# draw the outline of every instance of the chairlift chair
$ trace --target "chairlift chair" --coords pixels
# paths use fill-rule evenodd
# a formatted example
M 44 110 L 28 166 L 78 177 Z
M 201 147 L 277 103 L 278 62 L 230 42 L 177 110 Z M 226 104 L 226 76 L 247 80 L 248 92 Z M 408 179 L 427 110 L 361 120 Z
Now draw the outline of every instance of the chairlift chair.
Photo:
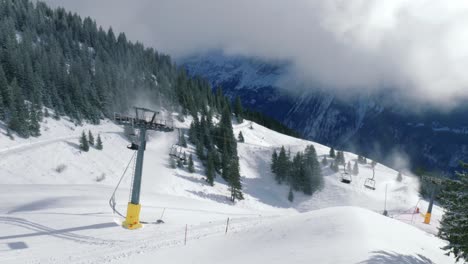
M 341 173 L 341 175 L 340 179 L 342 183 L 350 184 L 352 182 L 352 178 L 350 174 L 347 172 L 343 172 L 345 173 Z
M 369 189 L 373 190 L 377 189 L 375 187 L 375 180 L 372 178 L 367 178 L 365 181 L 365 182 L 364 186 Z
M 138 144 L 137 144 L 133 142 L 126 147 L 129 149 L 134 150 L 138 150 L 139 148 Z
M 373 168 L 373 177 L 371 178 L 367 178 L 365 181 L 364 186 L 369 189 L 373 190 L 377 189 L 375 187 L 375 168 Z

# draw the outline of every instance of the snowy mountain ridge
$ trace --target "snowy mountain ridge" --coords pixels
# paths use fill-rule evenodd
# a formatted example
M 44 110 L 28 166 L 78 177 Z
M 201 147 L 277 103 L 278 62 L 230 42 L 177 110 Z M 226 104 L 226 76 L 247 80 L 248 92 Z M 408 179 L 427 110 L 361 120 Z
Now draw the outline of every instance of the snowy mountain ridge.
M 129 231 L 119 227 L 121 220 L 106 204 L 133 153 L 125 147 L 129 144 L 123 133 L 123 128 L 106 119 L 98 126 L 89 125 L 77 126 L 64 118 L 57 120 L 47 117 L 42 125 L 41 137 L 28 139 L 0 137 L 0 188 L 7 191 L 0 192 L 0 228 L 4 230 L 0 236 L 1 248 L 0 263 L 143 263 L 156 260 L 166 263 L 218 263 L 222 260 L 227 263 L 268 261 L 274 263 L 289 261 L 293 263 L 394 263 L 432 263 L 452 263 L 453 259 L 444 255 L 440 248 L 446 243 L 434 236 L 442 211 L 436 206 L 431 226 L 422 224 L 422 215 L 412 213 L 416 207 L 425 208 L 428 203 L 420 200 L 417 190 L 419 181 L 407 174 L 401 184 L 396 181 L 397 172 L 381 164 L 376 167 L 376 190 L 372 191 L 363 186 L 365 180 L 373 175 L 370 165 L 361 166 L 359 175 L 348 185 L 340 182 L 340 175 L 323 166 L 325 187 L 311 197 L 296 192 L 293 204 L 287 200 L 288 186 L 276 184 L 270 169 L 271 152 L 284 144 L 293 153 L 313 144 L 320 158 L 329 154 L 329 148 L 316 143 L 283 135 L 254 123 L 251 130 L 248 121 L 234 125 L 234 133 L 243 132 L 245 143 L 238 143 L 242 181 L 245 200 L 233 204 L 228 200 L 229 190 L 225 182 L 218 177 L 213 188 L 204 181 L 204 169 L 195 157 L 195 173 L 191 174 L 185 169 L 172 169 L 169 165 L 169 151 L 178 138 L 177 132 L 150 132 L 145 157 L 141 198 L 143 221 L 153 221 L 161 217 L 166 223 L 162 225 L 147 225 L 141 230 Z M 101 135 L 105 146 L 102 151 L 93 148 L 85 154 L 78 149 L 78 138 L 83 130 Z M 132 175 L 127 173 L 116 197 L 118 211 L 125 212 Z M 191 121 L 188 117 L 184 123 L 176 122 L 176 128 L 187 129 Z M 392 218 L 382 216 L 387 188 L 387 208 Z M 346 160 L 356 160 L 356 154 L 345 153 Z M 187 244 L 184 248 L 184 228 L 188 229 Z M 189 146 L 185 151 L 195 155 L 195 147 Z M 226 220 L 229 216 L 230 222 L 226 235 Z M 56 169 L 61 165 L 66 165 L 62 171 Z M 104 174 L 104 179 L 98 180 Z
M 405 96 L 376 93 L 370 94 L 365 92 L 356 94 L 344 91 L 337 91 L 314 84 L 298 84 L 294 78 L 288 77 L 291 65 L 284 62 L 271 62 L 253 58 L 227 55 L 217 52 L 191 56 L 180 61 L 191 75 L 199 75 L 209 80 L 214 87 L 221 86 L 226 94 L 233 98 L 239 96 L 246 107 L 263 113 L 279 121 L 302 134 L 306 138 L 327 145 L 331 145 L 368 156 L 394 167 L 400 166 L 394 162 L 393 153 L 409 157 L 412 168 L 448 173 L 458 169 L 459 161 L 468 159 L 468 134 L 464 133 L 468 124 L 465 117 L 468 110 L 466 104 L 447 112 L 415 105 L 405 101 Z M 417 126 L 413 124 L 427 124 L 424 126 Z

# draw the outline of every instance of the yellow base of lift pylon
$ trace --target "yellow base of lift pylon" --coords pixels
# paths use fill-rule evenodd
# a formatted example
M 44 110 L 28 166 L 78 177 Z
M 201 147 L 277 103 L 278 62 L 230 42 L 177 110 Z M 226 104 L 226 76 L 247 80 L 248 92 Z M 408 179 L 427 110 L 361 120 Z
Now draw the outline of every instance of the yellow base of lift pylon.
M 424 223 L 426 224 L 430 224 L 431 218 L 431 213 L 426 213 L 425 216 Z
M 126 218 L 122 225 L 123 227 L 131 230 L 138 229 L 142 227 L 142 225 L 139 220 L 140 210 L 141 210 L 141 206 L 140 204 L 136 204 L 128 203 L 127 213 Z

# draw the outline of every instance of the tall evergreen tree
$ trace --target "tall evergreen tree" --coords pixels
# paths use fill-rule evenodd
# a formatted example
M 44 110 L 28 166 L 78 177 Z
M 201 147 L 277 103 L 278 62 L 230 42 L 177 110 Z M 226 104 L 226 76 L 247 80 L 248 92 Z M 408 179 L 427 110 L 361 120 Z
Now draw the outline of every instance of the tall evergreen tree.
M 335 158 L 336 157 L 335 150 L 333 147 L 331 148 L 330 149 L 329 155 L 331 158 Z
M 190 173 L 194 173 L 195 171 L 193 159 L 192 154 L 190 154 L 189 157 L 188 170 Z
M 95 142 L 94 137 L 90 129 L 88 132 L 88 141 L 90 146 L 94 146 Z
M 102 150 L 103 148 L 103 143 L 101 139 L 100 134 L 98 134 L 96 147 L 98 150 Z
M 271 162 L 271 172 L 275 174 L 277 173 L 278 159 L 278 154 L 276 150 L 274 150 L 272 155 Z
M 28 110 L 24 102 L 23 93 L 17 82 L 16 77 L 12 82 L 10 86 L 12 90 L 13 99 L 12 104 L 10 108 L 10 113 L 9 128 L 15 131 L 22 137 L 29 137 L 30 133 L 29 134 L 28 114 Z
M 83 131 L 81 136 L 80 139 L 80 149 L 85 152 L 88 152 L 89 150 L 89 143 L 86 136 L 85 132 Z
M 240 97 L 238 96 L 237 95 L 235 102 L 234 111 L 235 117 L 236 115 L 237 120 L 239 123 L 243 123 L 243 109 Z
M 292 188 L 289 189 L 288 200 L 291 202 L 295 201 L 294 200 L 294 194 Z
M 330 166 L 330 167 L 335 173 L 339 171 L 339 167 L 338 166 L 337 161 L 332 161 L 332 162 Z
M 244 143 L 245 141 L 244 137 L 243 136 L 242 131 L 240 131 L 238 135 L 238 140 L 239 142 Z
M 288 176 L 290 169 L 290 163 L 285 150 L 284 146 L 282 146 L 278 156 L 276 170 L 276 179 L 278 183 L 283 183 L 281 182 L 285 181 Z
M 214 156 L 212 152 L 211 151 L 208 155 L 206 169 L 206 177 L 207 177 L 206 181 L 212 186 L 214 185 L 215 171 L 215 167 Z
M 358 161 L 357 160 L 354 164 L 353 169 L 353 175 L 358 175 L 359 173 Z
M 40 111 L 31 106 L 29 110 L 29 116 L 28 129 L 31 136 L 36 137 L 40 136 L 40 126 L 39 122 L 40 116 Z
M 187 147 L 187 143 L 185 137 L 185 133 L 182 131 L 180 135 L 179 144 L 181 146 L 185 148 Z
M 445 210 L 445 214 L 443 215 L 439 231 L 439 236 L 443 239 L 448 241 L 450 243 L 443 248 L 450 254 L 454 255 L 457 261 L 463 259 L 468 260 L 468 173 L 458 173 L 458 180 L 450 180 L 446 181 L 444 188 L 441 194 L 441 202 Z M 468 164 L 463 164 L 464 169 L 468 169 Z
M 398 172 L 397 178 L 395 179 L 399 182 L 402 182 L 403 180 L 403 176 L 401 172 Z
M 230 165 L 229 176 L 228 180 L 229 186 L 231 193 L 231 201 L 233 202 L 236 200 L 243 200 L 244 198 L 242 192 L 242 186 L 240 178 L 239 167 L 239 161 L 237 157 L 235 157 L 231 160 Z
M 323 166 L 327 166 L 328 165 L 328 161 L 325 155 L 322 160 L 322 164 Z

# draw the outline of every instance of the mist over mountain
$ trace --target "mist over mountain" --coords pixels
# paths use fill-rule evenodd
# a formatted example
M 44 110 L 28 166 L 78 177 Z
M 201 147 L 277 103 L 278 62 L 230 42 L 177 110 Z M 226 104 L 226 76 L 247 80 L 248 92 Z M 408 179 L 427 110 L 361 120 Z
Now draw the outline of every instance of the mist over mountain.
M 465 117 L 468 110 L 466 106 L 460 106 L 448 111 L 442 111 L 438 108 L 429 106 L 425 107 L 404 103 L 404 95 L 398 94 L 391 96 L 387 93 L 341 93 L 312 85 L 304 89 L 283 88 L 282 75 L 287 74 L 290 66 L 286 63 L 276 63 L 237 56 L 224 56 L 220 51 L 188 57 L 181 61 L 190 74 L 203 76 L 209 79 L 214 87 L 221 86 L 227 94 L 233 97 L 239 95 L 247 107 L 260 111 L 279 120 L 291 128 L 298 131 L 307 138 L 329 145 L 363 154 L 400 169 L 406 168 L 431 170 L 450 171 L 459 169 L 459 160 L 466 160 L 468 156 L 468 121 Z M 295 90 L 300 92 L 291 93 L 287 90 Z M 411 161 L 402 163 L 407 158 Z

